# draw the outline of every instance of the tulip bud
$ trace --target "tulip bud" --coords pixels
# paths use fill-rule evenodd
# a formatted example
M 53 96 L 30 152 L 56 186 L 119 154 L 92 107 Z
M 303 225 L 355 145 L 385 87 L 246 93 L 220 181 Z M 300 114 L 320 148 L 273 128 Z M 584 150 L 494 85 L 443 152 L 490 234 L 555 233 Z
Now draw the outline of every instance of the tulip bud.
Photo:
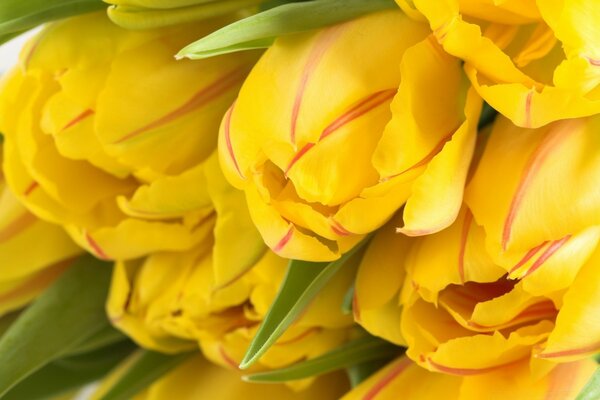
M 108 9 L 108 15 L 113 22 L 126 29 L 151 29 L 215 17 L 231 13 L 238 10 L 250 8 L 266 0 L 104 0 L 108 3 L 113 5 Z
M 218 124 L 254 60 L 254 54 L 229 55 L 199 62 L 175 61 L 173 56 L 182 46 L 222 25 L 225 21 L 214 21 L 140 33 L 126 31 L 115 26 L 105 16 L 95 14 L 63 21 L 47 27 L 23 50 L 20 63 L 5 79 L 0 94 L 0 130 L 6 134 L 5 169 L 8 183 L 17 196 L 31 211 L 44 220 L 63 225 L 78 244 L 101 259 L 131 259 L 157 251 L 175 251 L 188 249 L 201 242 L 212 227 L 210 222 L 216 210 L 206 183 L 206 164 L 216 145 Z
M 260 60 L 244 83 L 237 100 L 224 117 L 219 142 L 221 164 L 229 181 L 245 192 L 253 220 L 270 249 L 284 257 L 315 261 L 334 260 L 353 246 L 366 234 L 380 227 L 405 203 L 403 233 L 418 235 L 438 231 L 452 223 L 460 207 L 464 183 L 474 146 L 476 126 L 481 104 L 477 95 L 469 90 L 459 60 L 445 54 L 429 34 L 426 26 L 412 21 L 399 11 L 376 13 L 319 31 L 279 38 Z
M 600 285 L 597 278 L 600 252 L 597 247 L 598 235 L 587 230 L 573 236 L 572 240 L 541 254 L 529 251 L 517 265 L 496 262 L 494 255 L 487 251 L 486 232 L 466 206 L 454 224 L 442 232 L 418 238 L 391 237 L 388 227 L 377 234 L 360 265 L 356 284 L 355 317 L 366 329 L 391 341 L 407 346 L 407 356 L 423 367 L 431 371 L 463 376 L 478 375 L 505 368 L 523 360 L 531 360 L 532 375 L 544 375 L 558 363 L 581 360 L 599 350 L 600 326 L 591 316 L 600 302 Z M 404 270 L 390 277 L 386 272 L 394 268 Z M 367 289 L 375 287 L 382 287 L 380 293 Z
M 216 363 L 231 369 L 237 369 L 260 323 L 267 313 L 276 295 L 284 277 L 287 261 L 269 251 L 251 268 L 226 285 L 219 285 L 215 283 L 213 258 L 209 242 L 190 251 L 177 253 L 157 253 L 140 262 L 117 262 L 107 307 L 109 317 L 114 325 L 125 332 L 143 347 L 163 352 L 174 353 L 200 347 L 207 358 Z M 333 349 L 347 340 L 351 332 L 352 319 L 340 313 L 344 295 L 352 281 L 354 269 L 350 268 L 337 276 L 317 297 L 308 309 L 265 354 L 253 368 L 258 371 L 267 369 L 280 368 L 305 359 L 313 358 Z
M 425 0 L 397 0 L 398 4 L 416 17 L 421 16 L 428 20 L 437 40 L 447 52 L 465 61 L 465 70 L 472 84 L 487 103 L 510 119 L 518 126 L 536 128 L 557 120 L 588 116 L 600 112 L 600 99 L 597 88 L 600 83 L 600 51 L 597 45 L 599 11 L 596 0 L 586 0 L 571 2 L 550 0 L 530 1 L 497 1 L 481 0 L 464 2 L 457 0 L 446 1 L 442 3 Z

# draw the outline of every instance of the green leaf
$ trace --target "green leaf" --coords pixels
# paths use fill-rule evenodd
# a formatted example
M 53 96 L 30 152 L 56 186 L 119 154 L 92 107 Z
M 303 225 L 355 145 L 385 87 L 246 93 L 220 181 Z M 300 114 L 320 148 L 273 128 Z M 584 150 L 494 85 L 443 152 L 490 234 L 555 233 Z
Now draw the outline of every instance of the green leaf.
M 292 3 L 273 8 L 233 23 L 187 46 L 178 53 L 177 58 L 199 59 L 239 51 L 260 48 L 265 48 L 271 45 L 277 37 L 316 29 L 346 21 L 368 13 L 388 9 L 394 9 L 398 7 L 393 0 L 317 0 L 309 2 Z
M 128 337 L 110 325 L 106 325 L 103 329 L 98 332 L 87 339 L 82 343 L 68 352 L 69 355 L 75 355 L 85 353 L 113 344 L 126 340 Z
M 319 357 L 290 366 L 282 369 L 248 375 L 244 376 L 243 379 L 248 382 L 271 383 L 283 382 L 307 378 L 350 367 L 354 365 L 374 360 L 381 360 L 390 359 L 399 353 L 399 348 L 383 340 L 371 336 L 367 336 L 348 343 L 334 350 Z
M 277 295 L 251 343 L 240 365 L 240 369 L 246 369 L 259 359 L 277 340 L 304 310 L 319 292 L 351 257 L 367 243 L 369 239 L 365 240 L 345 254 L 339 259 L 330 263 L 316 263 L 294 260 L 290 261 L 286 275 Z
M 353 303 L 355 291 L 355 288 L 353 284 L 348 290 L 345 295 L 344 298 L 342 305 L 342 312 L 345 316 L 346 315 L 352 314 L 353 310 Z
M 351 366 L 346 369 L 347 374 L 350 381 L 351 388 L 354 388 L 368 378 L 373 374 L 385 366 L 390 360 L 384 359 L 378 360 L 373 360 Z
M 99 10 L 105 9 L 106 7 L 102 0 L 2 0 L 0 3 L 0 40 L 4 39 L 4 35 L 19 33 L 30 29 L 43 23 L 76 15 Z
M 193 352 L 182 353 L 174 355 L 169 355 L 151 351 L 143 350 L 138 356 L 133 363 L 111 388 L 102 396 L 100 400 L 128 400 L 134 397 L 135 395 L 149 386 L 156 380 L 163 376 L 176 367 L 184 362 L 191 356 L 197 353 Z
M 32 304 L 25 310 L 0 339 L 0 397 L 12 387 L 45 365 L 60 358 L 106 328 L 109 323 L 105 315 L 104 305 L 108 292 L 111 274 L 110 264 L 104 263 L 90 256 L 86 256 L 81 258 Z
M 598 368 L 594 374 L 582 390 L 577 396 L 576 400 L 596 400 L 600 398 L 600 368 Z
M 136 348 L 131 342 L 124 341 L 95 351 L 87 354 L 54 361 L 37 371 L 21 382 L 3 396 L 1 400 L 41 400 L 50 399 L 66 393 L 103 378 Z
M 1 45 L 24 33 L 26 32 L 24 31 L 17 31 L 19 32 L 15 32 L 6 34 L 0 34 L 0 45 Z

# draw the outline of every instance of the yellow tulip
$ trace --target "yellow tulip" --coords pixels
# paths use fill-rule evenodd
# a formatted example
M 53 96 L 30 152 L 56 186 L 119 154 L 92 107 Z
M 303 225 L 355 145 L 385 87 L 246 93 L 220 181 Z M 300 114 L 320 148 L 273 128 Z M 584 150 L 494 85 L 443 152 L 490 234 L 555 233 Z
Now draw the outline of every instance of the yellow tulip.
M 423 24 L 412 21 L 398 10 L 372 14 L 319 31 L 279 38 L 260 60 L 245 82 L 236 101 L 223 120 L 219 142 L 221 164 L 229 181 L 245 192 L 253 220 L 270 249 L 283 257 L 318 261 L 333 260 L 353 246 L 366 234 L 381 226 L 405 203 L 403 233 L 419 235 L 438 231 L 452 223 L 459 211 L 467 172 L 472 155 L 481 102 L 475 92 L 470 90 L 458 59 L 446 55 Z
M 523 274 L 516 274 L 524 264 L 499 266 L 485 248 L 485 230 L 477 223 L 469 209 L 464 209 L 455 224 L 440 233 L 419 238 L 393 236 L 393 229 L 389 225 L 379 232 L 362 260 L 356 282 L 355 319 L 374 334 L 407 347 L 407 355 L 421 366 L 434 371 L 459 375 L 471 375 L 483 373 L 533 357 L 535 371 L 542 371 L 558 362 L 578 360 L 599 350 L 600 327 L 589 317 L 600 302 L 599 285 L 593 274 L 597 274 L 599 251 L 590 256 L 590 237 L 584 234 L 575 240 L 571 248 L 548 255 Z M 402 270 L 391 275 L 385 271 Z
M 263 251 L 262 257 L 251 267 L 224 283 L 218 282 L 212 241 L 209 237 L 205 242 L 190 251 L 174 253 L 155 253 L 143 261 L 117 262 L 107 306 L 108 315 L 114 325 L 125 332 L 143 347 L 169 353 L 174 353 L 200 347 L 208 359 L 226 367 L 236 369 L 275 297 L 284 277 L 287 261 L 270 251 Z M 355 268 L 347 268 L 340 274 L 321 292 L 308 309 L 258 362 L 257 370 L 278 368 L 309 358 L 315 357 L 335 348 L 348 339 L 351 334 L 352 317 L 341 314 L 342 300 L 352 281 Z M 230 235 L 228 244 L 238 240 L 236 236 Z M 242 192 L 235 192 L 243 199 Z
M 278 384 L 272 384 L 266 385 L 246 383 L 241 380 L 240 374 L 217 367 L 207 362 L 200 357 L 195 357 L 156 382 L 140 395 L 136 396 L 134 400 L 162 400 L 170 398 L 181 400 L 195 400 L 199 399 L 222 400 L 240 399 L 253 400 L 271 399 L 282 400 L 332 400 L 339 399 L 344 392 L 348 390 L 347 379 L 341 374 L 331 374 L 319 379 L 309 389 L 299 392 L 295 392 L 284 385 Z
M 41 221 L 33 215 L 19 202 L 6 185 L 3 179 L 0 175 L 0 316 L 22 307 L 32 300 L 53 282 L 72 262 L 81 250 L 60 227 Z
M 397 0 L 398 4 L 415 18 L 424 17 L 428 20 L 437 40 L 447 52 L 466 61 L 464 67 L 471 82 L 478 92 L 490 105 L 522 127 L 536 128 L 557 120 L 587 116 L 600 113 L 600 49 L 598 45 L 600 8 L 595 0 L 524 0 L 495 1 L 489 0 L 454 0 L 442 1 L 416 0 Z
M 150 29 L 199 20 L 224 15 L 242 9 L 250 8 L 266 0 L 103 0 L 112 5 L 108 10 L 108 15 L 113 22 L 127 29 Z
M 529 373 L 527 363 L 523 362 L 504 368 L 478 375 L 461 377 L 429 372 L 413 363 L 408 358 L 400 358 L 374 374 L 341 399 L 344 400 L 394 400 L 400 397 L 404 400 L 423 400 L 436 399 L 459 400 L 503 400 L 507 399 L 520 400 L 544 399 L 549 400 L 563 400 L 574 399 L 597 368 L 596 364 L 592 359 L 560 365 L 542 378 L 537 378 Z
M 418 238 L 394 235 L 393 220 L 376 235 L 363 257 L 357 276 L 354 310 L 356 320 L 375 335 L 408 347 L 407 355 L 421 366 L 432 371 L 458 375 L 480 375 L 526 360 L 531 360 L 532 373 L 537 376 L 545 374 L 558 364 L 583 359 L 600 350 L 600 324 L 592 317 L 600 304 L 600 286 L 598 278 L 600 262 L 599 234 L 594 198 L 595 148 L 596 118 L 556 122 L 536 131 L 515 127 L 506 119 L 500 118 L 494 127 L 474 176 L 467 189 L 467 204 L 452 227 L 435 234 Z
M 231 102 L 255 58 L 252 54 L 225 56 L 199 62 L 176 62 L 172 56 L 186 43 L 217 28 L 225 21 L 216 21 L 137 33 L 117 28 L 104 15 L 92 14 L 49 25 L 23 49 L 19 65 L 4 79 L 0 92 L 0 129 L 6 136 L 4 167 L 8 184 L 19 199 L 41 219 L 63 225 L 78 244 L 101 259 L 131 259 L 157 251 L 176 251 L 189 249 L 203 240 L 213 223 L 215 210 L 206 182 L 206 163 L 216 147 L 218 127 L 221 117 Z

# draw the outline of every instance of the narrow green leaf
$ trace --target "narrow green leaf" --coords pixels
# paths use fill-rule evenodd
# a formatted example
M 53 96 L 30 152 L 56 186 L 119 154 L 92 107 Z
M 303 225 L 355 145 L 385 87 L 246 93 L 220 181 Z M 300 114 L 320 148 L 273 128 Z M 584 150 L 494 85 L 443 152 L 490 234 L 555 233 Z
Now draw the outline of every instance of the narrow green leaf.
M 169 355 L 150 351 L 144 350 L 129 368 L 107 392 L 102 396 L 100 400 L 128 400 L 134 397 L 135 395 L 149 386 L 155 381 L 185 361 L 195 353 L 190 352 L 173 355 Z
M 130 342 L 126 341 L 102 348 L 87 354 L 54 361 L 37 371 L 21 382 L 3 396 L 1 400 L 41 400 L 50 399 L 66 393 L 103 378 L 137 347 Z
M 385 341 L 371 336 L 367 336 L 348 343 L 334 350 L 319 357 L 290 366 L 282 369 L 248 375 L 244 376 L 243 379 L 248 382 L 271 383 L 283 382 L 307 378 L 350 367 L 357 364 L 375 360 L 383 360 L 390 359 L 399 353 L 399 348 Z
M 42 367 L 66 354 L 94 335 L 101 331 L 109 324 L 105 315 L 104 304 L 107 296 L 111 273 L 110 265 L 97 260 L 89 255 L 81 258 L 32 304 L 28 307 L 10 327 L 0 340 L 0 397 L 13 386 Z
M 393 0 L 315 0 L 315 1 L 285 4 L 254 15 L 231 24 L 187 46 L 178 53 L 177 58 L 200 59 L 238 51 L 268 47 L 279 36 L 312 30 L 346 21 L 360 16 L 369 13 L 386 9 L 393 9 L 398 7 Z
M 346 369 L 347 374 L 352 388 L 356 387 L 365 380 L 385 366 L 390 360 L 388 359 L 381 359 L 379 360 L 373 360 L 369 361 L 359 364 L 351 366 Z
M 594 374 L 582 390 L 577 396 L 576 400 L 595 400 L 600 399 L 600 368 L 598 368 Z
M 329 263 L 316 263 L 294 260 L 290 261 L 286 275 L 277 295 L 251 343 L 240 365 L 241 370 L 247 368 L 260 358 L 276 341 L 304 310 L 319 292 L 351 257 L 367 243 L 368 239 L 366 239 L 336 261 Z
M 352 314 L 353 310 L 353 304 L 355 289 L 354 285 L 352 285 L 348 290 L 345 295 L 344 298 L 342 305 L 342 312 L 345 316 L 346 315 Z
M 98 332 L 87 339 L 75 348 L 69 350 L 68 355 L 74 355 L 81 354 L 90 352 L 102 347 L 121 342 L 127 339 L 127 336 L 110 325 L 106 325 L 103 329 Z
M 18 32 L 22 32 L 37 26 L 43 23 L 76 15 L 99 10 L 106 8 L 106 4 L 101 0 L 2 0 L 0 3 L 0 39 L 9 34 L 14 34 Z
M 17 31 L 19 32 L 15 32 L 6 34 L 0 34 L 0 45 L 1 45 L 24 33 L 26 32 L 24 31 Z

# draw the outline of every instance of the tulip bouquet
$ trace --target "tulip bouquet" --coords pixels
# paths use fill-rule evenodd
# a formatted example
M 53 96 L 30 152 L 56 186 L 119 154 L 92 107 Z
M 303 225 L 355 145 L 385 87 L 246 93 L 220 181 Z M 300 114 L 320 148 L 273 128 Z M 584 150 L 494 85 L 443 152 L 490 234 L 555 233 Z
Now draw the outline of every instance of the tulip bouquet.
M 0 44 L 41 25 L 21 52 L 18 63 L 0 79 L 0 399 L 190 400 L 275 399 L 345 400 L 600 399 L 600 374 L 595 356 L 600 352 L 600 139 L 600 2 L 591 0 L 4 0 L 0 4 Z

